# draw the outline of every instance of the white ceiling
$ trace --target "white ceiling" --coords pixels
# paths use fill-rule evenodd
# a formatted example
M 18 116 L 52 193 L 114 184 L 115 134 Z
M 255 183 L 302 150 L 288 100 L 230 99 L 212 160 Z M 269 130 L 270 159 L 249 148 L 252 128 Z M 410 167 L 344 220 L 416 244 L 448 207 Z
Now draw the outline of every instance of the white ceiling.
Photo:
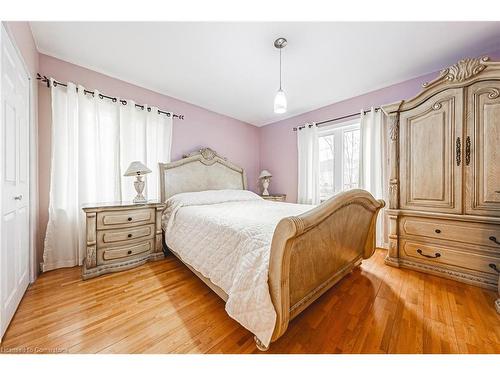
M 40 52 L 247 122 L 260 126 L 434 71 L 455 62 L 461 57 L 472 56 L 499 48 L 500 22 L 479 22 L 339 23 L 253 23 L 117 22 L 32 22 L 31 27 Z M 288 100 L 288 112 L 281 115 L 273 114 L 273 99 L 278 86 L 279 53 L 273 46 L 274 39 L 281 36 L 287 37 L 289 44 L 284 50 L 284 87 Z

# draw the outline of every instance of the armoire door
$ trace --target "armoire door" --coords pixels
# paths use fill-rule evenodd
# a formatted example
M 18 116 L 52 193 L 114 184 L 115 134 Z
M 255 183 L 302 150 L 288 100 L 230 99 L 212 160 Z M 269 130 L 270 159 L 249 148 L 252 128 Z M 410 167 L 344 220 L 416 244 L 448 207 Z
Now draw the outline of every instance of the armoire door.
M 0 226 L 1 235 L 0 248 L 0 338 L 2 337 L 12 318 L 29 283 L 29 123 L 29 81 L 23 65 L 5 31 L 2 26 L 0 39 L 1 53 L 1 81 L 0 156 L 1 205 L 0 210 L 1 217 Z
M 500 81 L 484 81 L 473 84 L 467 90 L 467 106 L 465 152 L 466 196 L 466 214 L 494 216 L 500 216 Z
M 450 89 L 435 95 L 417 107 L 400 113 L 400 205 L 402 209 L 455 213 L 462 213 L 462 129 L 463 99 L 463 89 Z

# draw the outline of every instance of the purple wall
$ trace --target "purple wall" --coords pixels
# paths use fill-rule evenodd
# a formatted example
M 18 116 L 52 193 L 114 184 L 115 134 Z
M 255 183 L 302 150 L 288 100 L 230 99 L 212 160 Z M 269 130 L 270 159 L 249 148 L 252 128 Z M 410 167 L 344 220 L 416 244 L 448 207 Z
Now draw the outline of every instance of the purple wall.
M 422 84 L 435 78 L 440 72 L 434 72 L 419 77 L 339 102 L 296 116 L 264 126 L 260 130 L 260 169 L 268 169 L 273 175 L 270 187 L 270 192 L 287 194 L 287 201 L 297 202 L 297 180 L 298 176 L 297 165 L 298 156 L 297 152 L 296 133 L 292 129 L 307 122 L 318 122 L 358 112 L 362 109 L 366 109 L 392 103 L 401 100 L 413 97 L 422 90 Z M 484 54 L 494 60 L 500 59 L 500 51 Z M 451 65 L 457 61 L 451 61 Z

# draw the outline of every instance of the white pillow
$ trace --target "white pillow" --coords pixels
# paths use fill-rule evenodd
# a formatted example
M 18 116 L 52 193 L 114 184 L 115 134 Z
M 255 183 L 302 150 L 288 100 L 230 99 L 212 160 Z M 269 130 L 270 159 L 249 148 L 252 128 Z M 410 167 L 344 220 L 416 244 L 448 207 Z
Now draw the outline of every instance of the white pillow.
M 248 201 L 257 200 L 263 200 L 260 196 L 248 190 L 237 190 L 228 189 L 224 190 L 213 190 L 194 192 L 179 193 L 169 198 L 166 202 L 168 206 L 181 204 L 180 205 L 184 206 L 199 205 L 214 204 L 228 202 Z

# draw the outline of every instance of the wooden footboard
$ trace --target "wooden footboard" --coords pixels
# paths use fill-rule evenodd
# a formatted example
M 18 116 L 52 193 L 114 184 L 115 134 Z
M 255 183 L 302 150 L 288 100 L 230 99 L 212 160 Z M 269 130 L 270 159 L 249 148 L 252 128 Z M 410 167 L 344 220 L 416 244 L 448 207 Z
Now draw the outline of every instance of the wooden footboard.
M 365 190 L 352 190 L 337 195 L 310 211 L 298 216 L 285 218 L 279 222 L 273 237 L 270 255 L 269 286 L 271 296 L 277 315 L 276 325 L 271 341 L 276 340 L 284 334 L 290 321 L 360 263 L 362 259 L 368 258 L 375 252 L 375 231 L 377 214 L 386 203 L 382 200 L 377 200 Z

